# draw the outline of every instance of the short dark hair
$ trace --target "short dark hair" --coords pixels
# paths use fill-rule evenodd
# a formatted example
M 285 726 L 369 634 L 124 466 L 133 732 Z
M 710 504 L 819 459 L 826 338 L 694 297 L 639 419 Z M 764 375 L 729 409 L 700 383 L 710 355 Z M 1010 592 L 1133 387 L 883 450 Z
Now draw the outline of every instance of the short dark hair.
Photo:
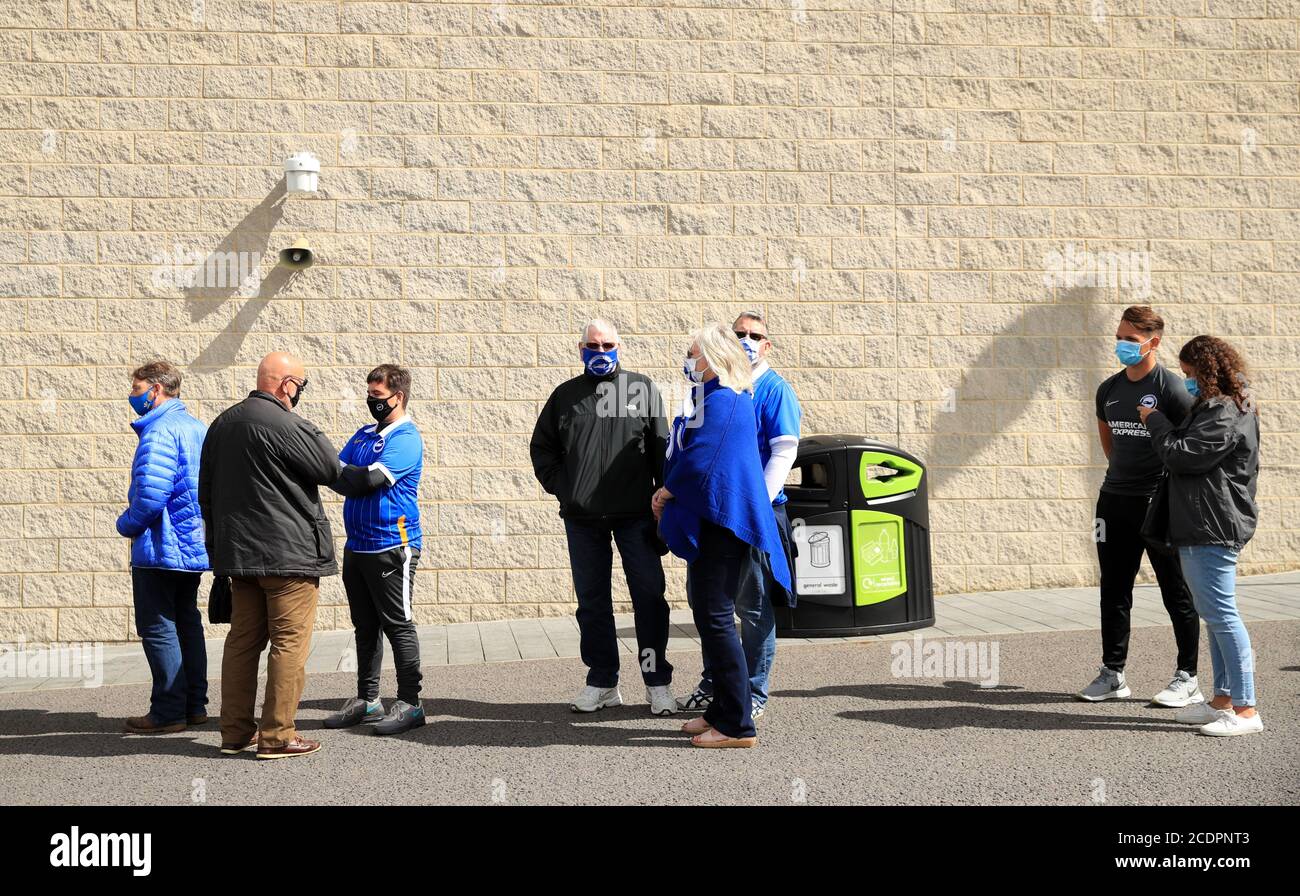
M 1135 306 L 1127 307 L 1122 315 L 1122 320 L 1127 322 L 1141 332 L 1148 333 L 1163 334 L 1165 323 L 1162 317 L 1149 306 Z
M 180 392 L 182 377 L 180 370 L 174 365 L 166 360 L 157 359 L 148 362 L 135 369 L 131 375 L 133 381 L 144 381 L 153 384 L 161 384 L 165 394 L 171 397 L 177 397 Z
M 403 394 L 403 407 L 405 407 L 410 395 L 411 375 L 408 369 L 392 364 L 381 364 L 372 370 L 367 377 L 367 384 L 383 382 L 390 391 L 390 393 L 399 392 Z

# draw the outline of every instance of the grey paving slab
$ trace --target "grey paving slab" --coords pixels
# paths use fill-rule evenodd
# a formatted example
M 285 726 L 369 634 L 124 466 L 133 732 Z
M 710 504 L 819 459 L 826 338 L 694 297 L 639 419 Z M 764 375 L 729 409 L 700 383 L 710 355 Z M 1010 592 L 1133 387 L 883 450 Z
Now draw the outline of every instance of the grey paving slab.
M 520 659 L 521 655 L 513 634 L 509 621 L 502 620 L 482 623 L 478 626 L 484 661 L 489 663 L 511 661 Z
M 448 627 L 448 663 L 452 665 L 476 663 L 483 662 L 484 656 L 478 624 L 461 624 Z
M 446 626 L 429 626 L 417 628 L 418 638 L 420 646 L 422 665 L 446 665 L 448 661 L 448 638 Z
M 551 643 L 557 657 L 576 657 L 580 655 L 580 637 L 575 620 L 565 617 L 541 619 L 544 631 Z
M 537 659 L 552 658 L 557 656 L 554 647 L 538 619 L 511 621 L 510 626 L 519 650 L 519 654 L 522 659 Z

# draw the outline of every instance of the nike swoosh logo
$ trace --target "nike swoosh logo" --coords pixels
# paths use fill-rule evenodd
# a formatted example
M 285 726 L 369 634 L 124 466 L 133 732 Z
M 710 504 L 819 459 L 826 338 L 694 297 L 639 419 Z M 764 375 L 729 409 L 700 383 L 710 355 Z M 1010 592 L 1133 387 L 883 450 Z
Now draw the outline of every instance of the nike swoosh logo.
M 1106 403 L 1106 407 L 1110 407 L 1109 406 L 1118 402 L 1118 400 L 1111 400 Z
M 385 578 L 389 576 L 394 572 L 397 570 L 388 570 L 390 571 L 383 572 L 380 576 Z

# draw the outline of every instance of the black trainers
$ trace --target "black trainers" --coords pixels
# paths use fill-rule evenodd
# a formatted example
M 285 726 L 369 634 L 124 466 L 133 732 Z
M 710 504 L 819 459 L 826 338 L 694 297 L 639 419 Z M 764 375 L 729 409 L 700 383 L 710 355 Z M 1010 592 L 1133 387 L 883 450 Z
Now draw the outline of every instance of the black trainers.
M 401 700 L 396 700 L 392 705 L 387 715 L 374 728 L 376 735 L 388 735 L 401 733 L 425 724 L 426 718 L 422 706 L 413 706 Z
M 325 728 L 334 729 L 351 727 L 365 722 L 370 723 L 380 721 L 384 716 L 382 703 L 377 699 L 371 703 L 360 698 L 354 697 L 345 701 L 339 712 L 328 717 L 323 723 Z

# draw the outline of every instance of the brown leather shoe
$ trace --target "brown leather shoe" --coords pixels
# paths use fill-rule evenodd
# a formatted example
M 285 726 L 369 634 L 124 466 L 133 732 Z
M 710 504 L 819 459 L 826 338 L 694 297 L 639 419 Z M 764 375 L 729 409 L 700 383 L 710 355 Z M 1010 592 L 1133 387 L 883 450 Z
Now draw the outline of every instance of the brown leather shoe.
M 238 744 L 224 743 L 221 746 L 220 751 L 222 755 L 236 755 L 251 746 L 256 746 L 259 742 L 259 733 L 255 731 L 251 738 L 245 743 L 242 746 Z
M 319 742 L 305 739 L 300 736 L 295 736 L 294 740 L 280 747 L 270 747 L 260 744 L 257 751 L 257 759 L 279 759 L 307 755 L 317 751 L 322 747 Z
M 187 725 L 194 727 L 206 725 L 210 718 L 204 713 L 195 715 L 191 715 L 187 717 Z
M 154 721 L 149 714 L 142 716 L 128 718 L 125 723 L 125 729 L 128 733 L 139 734 L 158 734 L 173 733 L 184 731 L 187 726 L 183 721 L 165 724 L 160 724 Z

